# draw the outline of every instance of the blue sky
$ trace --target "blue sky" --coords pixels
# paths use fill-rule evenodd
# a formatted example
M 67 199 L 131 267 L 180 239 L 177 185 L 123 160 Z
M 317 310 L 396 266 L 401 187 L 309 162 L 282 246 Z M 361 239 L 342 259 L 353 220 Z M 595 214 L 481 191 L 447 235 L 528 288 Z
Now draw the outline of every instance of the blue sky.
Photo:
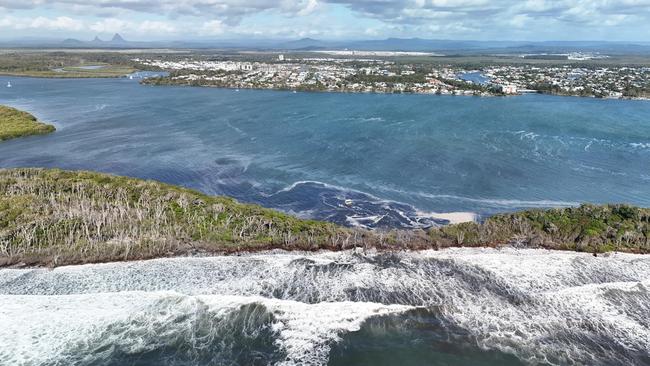
M 443 39 L 502 40 L 584 40 L 647 41 L 650 34 L 650 0 L 441 0 L 245 0 L 0 0 L 0 39 L 32 37 L 91 39 L 95 36 L 108 37 L 114 33 L 121 33 L 125 38 L 133 40 L 214 39 L 260 38 L 291 39 L 307 37 L 322 39 L 374 39 L 392 37 L 413 37 Z

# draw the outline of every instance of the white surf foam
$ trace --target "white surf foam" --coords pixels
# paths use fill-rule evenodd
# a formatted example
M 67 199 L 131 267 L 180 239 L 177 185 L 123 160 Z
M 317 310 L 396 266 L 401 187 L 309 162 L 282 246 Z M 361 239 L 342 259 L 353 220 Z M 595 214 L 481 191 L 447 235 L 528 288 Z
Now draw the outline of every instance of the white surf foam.
M 637 356 L 650 347 L 650 328 L 646 306 L 650 299 L 650 256 L 617 254 L 594 257 L 590 254 L 537 250 L 455 248 L 439 251 L 384 253 L 358 251 L 307 253 L 277 251 L 236 256 L 162 259 L 147 261 L 63 267 L 55 269 L 0 270 L 0 364 L 41 364 L 74 351 L 89 350 L 87 343 L 119 325 L 123 331 L 102 344 L 138 352 L 153 346 L 147 335 L 164 332 L 171 340 L 198 337 L 184 319 L 195 319 L 206 310 L 215 322 L 247 304 L 260 303 L 275 317 L 273 328 L 277 337 L 276 345 L 286 353 L 285 364 L 295 364 L 309 354 L 309 364 L 326 364 L 330 346 L 344 334 L 356 330 L 371 316 L 396 314 L 415 307 L 433 307 L 448 324 L 465 329 L 479 346 L 515 354 L 530 363 L 627 364 L 639 363 Z
M 477 213 L 469 212 L 447 212 L 443 213 L 435 212 L 427 212 L 419 210 L 409 204 L 392 200 L 383 199 L 369 193 L 326 183 L 317 181 L 298 181 L 274 193 L 264 196 L 269 197 L 283 193 L 290 192 L 302 185 L 314 185 L 340 192 L 342 193 L 336 197 L 341 201 L 337 208 L 346 208 L 355 211 L 355 206 L 350 207 L 345 205 L 346 197 L 345 193 L 352 193 L 366 197 L 365 203 L 382 206 L 382 208 L 402 218 L 407 227 L 418 228 L 431 226 L 430 220 L 443 220 L 453 224 L 476 221 L 478 217 Z M 351 226 L 355 227 L 370 228 L 374 227 L 389 215 L 384 214 L 370 215 L 356 214 L 346 215 L 346 223 Z M 414 212 L 408 213 L 398 207 L 407 207 Z
M 222 319 L 249 304 L 261 304 L 274 316 L 273 331 L 278 335 L 275 342 L 279 349 L 286 352 L 286 358 L 280 365 L 321 365 L 327 359 L 332 342 L 337 341 L 342 333 L 358 330 L 363 322 L 369 317 L 399 313 L 413 308 L 408 306 L 350 302 L 307 304 L 289 300 L 281 300 L 256 297 L 212 295 L 188 296 L 173 292 L 120 292 L 93 294 L 44 296 L 0 296 L 0 364 L 13 365 L 34 365 L 76 363 L 75 353 L 87 353 L 84 362 L 89 363 L 111 355 L 94 352 L 98 349 L 119 350 L 131 354 L 144 353 L 165 346 L 173 346 L 178 342 L 190 342 L 193 348 L 209 347 L 212 342 L 223 336 L 223 327 L 218 323 L 212 324 L 212 328 L 199 338 L 195 338 L 194 328 L 206 326 L 199 323 L 203 314 L 208 313 L 210 318 Z

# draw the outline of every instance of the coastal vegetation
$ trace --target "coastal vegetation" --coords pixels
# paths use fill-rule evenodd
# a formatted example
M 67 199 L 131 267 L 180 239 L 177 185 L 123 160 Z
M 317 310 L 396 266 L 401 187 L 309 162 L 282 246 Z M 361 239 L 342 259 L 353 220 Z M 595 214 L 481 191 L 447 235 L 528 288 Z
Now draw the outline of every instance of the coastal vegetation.
M 527 211 L 493 216 L 479 223 L 472 222 L 422 230 L 407 230 L 373 231 L 340 227 L 334 224 L 300 219 L 258 206 L 240 203 L 230 198 L 206 195 L 196 191 L 157 182 L 90 172 L 35 169 L 0 170 L 0 266 L 23 265 L 53 265 L 140 259 L 202 253 L 228 253 L 279 248 L 290 250 L 340 250 L 358 247 L 388 250 L 415 249 L 435 249 L 457 246 L 515 246 L 583 251 L 596 253 L 614 251 L 650 253 L 650 210 L 624 205 L 586 205 L 571 208 Z
M 107 78 L 124 76 L 137 71 L 133 64 L 126 55 L 111 53 L 94 53 L 88 52 L 76 53 L 64 52 L 12 51 L 10 52 L 0 53 L 0 75 L 54 78 Z
M 51 125 L 39 122 L 33 115 L 10 107 L 0 105 L 0 141 L 6 140 L 14 138 L 32 135 L 46 134 L 55 131 L 55 127 Z

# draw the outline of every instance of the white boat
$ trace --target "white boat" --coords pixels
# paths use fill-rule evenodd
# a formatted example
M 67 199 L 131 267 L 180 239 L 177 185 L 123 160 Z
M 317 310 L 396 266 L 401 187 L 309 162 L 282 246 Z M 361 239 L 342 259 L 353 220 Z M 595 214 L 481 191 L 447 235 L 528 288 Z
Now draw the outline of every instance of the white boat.
M 348 206 L 352 206 L 353 204 L 353 200 L 349 199 L 346 199 L 345 201 L 345 205 Z
M 7 88 L 11 88 L 12 86 L 12 85 L 9 81 L 7 84 Z

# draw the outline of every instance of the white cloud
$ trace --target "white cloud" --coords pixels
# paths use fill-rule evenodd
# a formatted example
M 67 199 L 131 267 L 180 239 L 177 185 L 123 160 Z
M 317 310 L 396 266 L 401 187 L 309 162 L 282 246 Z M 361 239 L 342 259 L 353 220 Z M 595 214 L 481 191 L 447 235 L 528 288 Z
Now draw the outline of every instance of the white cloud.
M 200 30 L 200 34 L 209 36 L 212 35 L 218 35 L 223 33 L 224 31 L 224 24 L 219 20 L 213 20 L 203 23 L 203 24 Z
M 112 18 L 108 18 L 94 23 L 89 26 L 89 29 L 97 33 L 118 33 L 126 31 L 128 29 L 132 28 L 128 22 L 118 19 Z
M 581 34 L 590 38 L 596 30 L 605 35 L 608 29 L 624 29 L 630 34 L 643 34 L 650 31 L 650 0 L 0 0 L 0 9 L 8 9 L 7 14 L 19 15 L 28 12 L 40 14 L 66 14 L 61 17 L 0 17 L 0 27 L 18 29 L 35 29 L 65 31 L 77 31 L 86 30 L 98 33 L 171 34 L 193 34 L 210 36 L 247 33 L 265 36 L 277 34 L 308 35 L 312 34 L 345 35 L 355 30 L 358 35 L 380 36 L 387 35 L 454 37 L 468 38 L 473 37 L 510 38 L 514 32 L 532 37 L 545 37 L 552 32 L 561 36 Z M 349 8 L 346 22 L 355 17 L 362 20 L 357 24 L 345 24 L 335 19 L 312 24 L 300 23 L 299 18 L 312 19 L 325 18 L 331 9 Z M 255 15 L 269 17 L 274 25 L 258 26 L 251 30 L 243 29 L 244 20 Z
M 98 14 L 114 13 L 118 11 L 125 11 L 163 15 L 173 18 L 189 16 L 218 18 L 226 23 L 237 24 L 243 17 L 265 11 L 273 11 L 281 14 L 305 16 L 311 13 L 318 8 L 318 0 L 185 0 L 0 0 L 0 8 L 15 9 L 43 9 L 47 7 L 63 11 L 72 8 Z
M 79 31 L 84 29 L 84 24 L 82 21 L 63 16 L 52 18 L 42 17 L 42 16 L 34 18 L 14 17 L 6 16 L 0 20 L 0 27 L 5 28 L 10 28 L 18 30 L 31 29 L 58 31 Z
M 177 31 L 176 27 L 172 24 L 167 22 L 147 20 L 140 22 L 135 22 L 112 18 L 105 19 L 91 23 L 85 23 L 84 21 L 64 16 L 52 18 L 42 17 L 42 16 L 34 18 L 9 16 L 0 18 L 0 28 L 20 30 L 57 31 L 74 32 L 91 31 L 99 34 L 118 33 L 124 33 L 142 35 L 150 35 L 171 34 Z
M 514 16 L 509 20 L 510 24 L 515 27 L 520 28 L 524 27 L 530 20 L 529 16 L 525 14 L 518 14 Z
M 176 32 L 176 27 L 166 22 L 158 21 L 151 21 L 147 20 L 138 25 L 137 30 L 141 33 L 152 33 L 156 34 L 165 33 L 172 33 Z
M 147 20 L 140 22 L 125 21 L 125 20 L 113 18 L 108 18 L 91 24 L 88 28 L 92 31 L 105 34 L 110 33 L 121 33 L 145 35 L 152 35 L 171 34 L 176 32 L 177 28 L 171 23 L 163 21 L 159 21 Z
M 42 17 L 38 17 L 33 20 L 30 24 L 30 28 L 45 29 L 57 30 L 74 31 L 78 31 L 84 28 L 84 24 L 82 21 L 73 19 L 65 16 L 61 16 L 53 19 Z
M 296 13 L 300 16 L 305 16 L 310 14 L 314 12 L 319 6 L 319 4 L 317 0 L 308 0 L 306 5 Z

